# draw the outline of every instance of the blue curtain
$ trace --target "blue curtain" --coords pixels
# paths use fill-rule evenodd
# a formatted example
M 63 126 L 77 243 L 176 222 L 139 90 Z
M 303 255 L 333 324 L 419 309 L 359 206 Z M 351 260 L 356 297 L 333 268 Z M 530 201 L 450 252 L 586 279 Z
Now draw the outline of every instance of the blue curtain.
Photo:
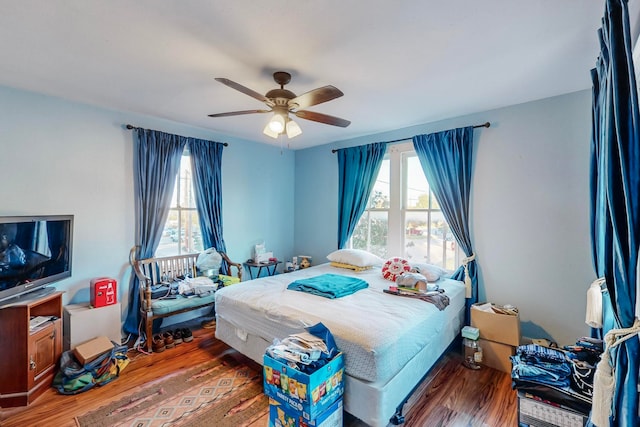
M 636 316 L 636 287 L 638 283 L 638 240 L 640 236 L 640 154 L 638 98 L 634 72 L 627 0 L 606 0 L 602 27 L 599 32 L 601 52 L 592 75 L 593 83 L 593 120 L 591 180 L 592 259 L 596 273 L 605 278 L 616 329 L 633 327 Z M 615 385 L 609 426 L 640 426 L 638 411 L 638 371 L 640 346 L 637 335 L 617 343 L 610 355 L 615 375 Z
M 372 190 L 386 151 L 386 142 L 371 144 L 341 149 L 337 150 L 339 169 L 339 207 L 338 230 L 338 249 L 344 248 L 352 234 L 361 216 L 366 209 L 369 196 Z
M 456 240 L 466 257 L 462 264 L 452 276 L 452 278 L 464 281 L 467 286 L 467 322 L 471 304 L 477 302 L 477 267 L 469 230 L 469 202 L 471 182 L 473 142 L 473 127 L 469 126 L 426 135 L 417 135 L 413 137 L 413 144 L 430 187 Z
M 222 252 L 226 252 L 226 246 L 223 238 L 222 215 L 222 189 L 221 174 L 222 154 L 224 146 L 222 143 L 197 139 L 189 137 L 188 142 L 192 168 L 196 202 L 203 239 L 204 250 L 213 247 Z M 222 271 L 226 270 L 225 264 Z
M 157 131 L 134 128 L 134 186 L 135 208 L 135 243 L 139 248 L 136 256 L 140 259 L 152 257 L 159 243 L 166 221 L 177 174 L 179 170 L 180 160 L 186 142 L 186 138 Z M 139 284 L 135 274 L 131 276 L 128 312 L 124 327 L 125 332 L 138 335 L 138 328 L 140 321 L 139 309 L 140 305 L 139 292 Z

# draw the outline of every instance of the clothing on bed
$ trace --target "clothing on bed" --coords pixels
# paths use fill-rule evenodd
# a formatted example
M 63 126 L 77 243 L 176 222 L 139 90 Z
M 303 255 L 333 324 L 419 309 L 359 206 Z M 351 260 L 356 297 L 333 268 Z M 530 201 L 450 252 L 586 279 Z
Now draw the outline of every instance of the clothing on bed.
M 367 282 L 358 278 L 328 273 L 312 277 L 299 279 L 288 285 L 287 289 L 291 290 L 304 292 L 332 299 L 346 296 L 354 293 L 369 286 Z
M 400 296 L 413 298 L 422 300 L 431 303 L 435 306 L 441 311 L 445 309 L 449 305 L 450 301 L 449 297 L 445 294 L 443 288 L 436 291 L 431 291 L 424 293 L 409 291 L 404 291 L 400 290 L 394 291 L 385 289 L 384 292 L 390 294 Z

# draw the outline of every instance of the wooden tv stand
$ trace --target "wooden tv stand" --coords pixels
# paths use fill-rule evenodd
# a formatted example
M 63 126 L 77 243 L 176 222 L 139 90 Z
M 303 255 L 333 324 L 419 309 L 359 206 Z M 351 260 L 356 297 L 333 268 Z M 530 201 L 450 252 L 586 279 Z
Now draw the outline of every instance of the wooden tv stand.
M 0 407 L 26 406 L 32 402 L 50 386 L 57 369 L 57 364 L 62 352 L 62 292 L 53 292 L 41 297 L 35 296 L 30 298 L 28 294 L 0 308 L 0 346 L 3 350 L 3 355 L 0 359 Z M 29 320 L 35 316 L 50 316 L 55 318 L 30 331 Z

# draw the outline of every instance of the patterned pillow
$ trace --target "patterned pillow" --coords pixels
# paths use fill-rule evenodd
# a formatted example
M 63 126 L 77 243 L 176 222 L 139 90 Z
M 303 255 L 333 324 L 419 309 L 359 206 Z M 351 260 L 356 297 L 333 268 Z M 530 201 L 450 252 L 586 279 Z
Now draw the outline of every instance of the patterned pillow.
M 395 282 L 397 277 L 403 273 L 411 271 L 411 267 L 406 259 L 401 258 L 397 257 L 394 257 L 389 259 L 383 264 L 382 269 L 382 276 L 386 279 Z

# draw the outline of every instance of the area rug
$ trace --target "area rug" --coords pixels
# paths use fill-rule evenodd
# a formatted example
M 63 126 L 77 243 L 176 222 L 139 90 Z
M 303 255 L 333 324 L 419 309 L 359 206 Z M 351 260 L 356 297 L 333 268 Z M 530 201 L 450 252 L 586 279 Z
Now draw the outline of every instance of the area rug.
M 262 374 L 244 365 L 229 366 L 218 360 L 212 360 L 187 371 L 148 385 L 131 395 L 83 415 L 76 417 L 76 423 L 79 427 L 118 426 L 152 427 L 163 426 L 246 426 L 268 413 L 268 399 L 263 393 Z

